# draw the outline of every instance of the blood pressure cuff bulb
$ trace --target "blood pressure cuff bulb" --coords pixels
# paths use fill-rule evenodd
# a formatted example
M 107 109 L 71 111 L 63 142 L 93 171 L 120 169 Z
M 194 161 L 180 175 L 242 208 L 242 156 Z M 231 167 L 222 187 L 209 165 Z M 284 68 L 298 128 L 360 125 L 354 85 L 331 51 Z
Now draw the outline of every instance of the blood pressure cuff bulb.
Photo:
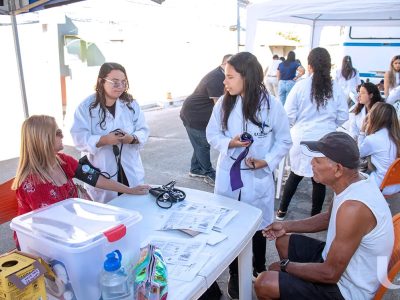
M 78 167 L 75 172 L 75 178 L 76 178 L 92 186 L 96 186 L 96 184 L 100 175 L 101 175 L 101 171 L 97 168 L 92 165 L 88 159 L 87 156 L 83 156 L 79 161 Z

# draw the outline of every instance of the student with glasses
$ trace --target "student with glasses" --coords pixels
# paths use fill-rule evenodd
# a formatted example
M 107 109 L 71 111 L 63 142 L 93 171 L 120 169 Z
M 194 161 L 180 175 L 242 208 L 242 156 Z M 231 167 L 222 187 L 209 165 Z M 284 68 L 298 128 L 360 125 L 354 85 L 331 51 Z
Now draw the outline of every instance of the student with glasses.
M 97 80 L 95 93 L 86 98 L 78 107 L 75 112 L 73 125 L 70 131 L 76 148 L 82 152 L 82 156 L 86 155 L 91 163 L 103 172 L 107 172 L 112 179 L 131 187 L 144 183 L 144 170 L 139 152 L 148 139 L 149 129 L 145 121 L 144 115 L 135 99 L 128 93 L 129 83 L 125 68 L 117 63 L 104 63 L 100 68 Z M 85 186 L 93 200 L 104 203 L 118 196 L 116 192 L 100 190 L 94 187 Z

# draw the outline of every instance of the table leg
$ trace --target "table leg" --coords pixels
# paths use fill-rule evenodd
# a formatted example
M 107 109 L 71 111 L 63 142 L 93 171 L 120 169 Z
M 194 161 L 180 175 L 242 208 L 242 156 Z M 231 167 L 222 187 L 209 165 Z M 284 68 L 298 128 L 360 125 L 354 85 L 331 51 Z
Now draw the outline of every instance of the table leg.
M 239 279 L 239 299 L 252 299 L 252 240 L 251 238 L 245 247 L 238 257 Z

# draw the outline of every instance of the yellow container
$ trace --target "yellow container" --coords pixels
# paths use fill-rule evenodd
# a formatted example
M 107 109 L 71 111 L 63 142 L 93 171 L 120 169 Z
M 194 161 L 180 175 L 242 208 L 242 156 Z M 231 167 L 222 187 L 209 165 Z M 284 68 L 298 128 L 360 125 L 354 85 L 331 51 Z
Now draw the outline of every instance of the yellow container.
M 44 278 L 45 269 L 38 260 L 31 256 L 27 257 L 24 253 L 17 252 L 12 252 L 0 257 L 0 300 L 47 300 Z

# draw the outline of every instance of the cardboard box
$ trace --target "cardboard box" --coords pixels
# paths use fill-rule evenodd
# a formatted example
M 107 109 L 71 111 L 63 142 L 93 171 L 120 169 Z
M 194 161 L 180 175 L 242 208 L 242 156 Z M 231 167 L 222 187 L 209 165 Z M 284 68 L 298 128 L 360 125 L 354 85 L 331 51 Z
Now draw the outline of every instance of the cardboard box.
M 45 269 L 41 263 L 35 257 L 18 251 L 14 251 L 6 254 L 0 257 L 0 300 L 47 300 L 44 278 Z

